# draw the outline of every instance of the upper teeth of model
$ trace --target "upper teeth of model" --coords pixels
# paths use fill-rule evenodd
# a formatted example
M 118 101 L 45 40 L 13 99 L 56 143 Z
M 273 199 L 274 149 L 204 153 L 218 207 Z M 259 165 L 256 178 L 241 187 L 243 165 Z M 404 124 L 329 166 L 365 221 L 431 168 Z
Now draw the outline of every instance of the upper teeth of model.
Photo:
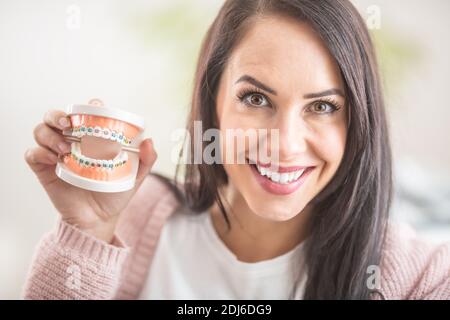
M 127 138 L 123 132 L 121 132 L 98 126 L 92 127 L 86 127 L 83 125 L 81 126 L 72 128 L 72 135 L 80 138 L 86 135 L 89 136 L 99 137 L 105 139 L 119 142 L 123 145 L 127 146 L 131 145 L 131 139 Z
M 299 179 L 299 178 L 305 170 L 305 168 L 300 170 L 282 173 L 274 171 L 271 171 L 269 168 L 256 165 L 257 169 L 262 176 L 264 176 L 268 177 L 271 181 L 282 184 L 286 184 L 290 183 Z

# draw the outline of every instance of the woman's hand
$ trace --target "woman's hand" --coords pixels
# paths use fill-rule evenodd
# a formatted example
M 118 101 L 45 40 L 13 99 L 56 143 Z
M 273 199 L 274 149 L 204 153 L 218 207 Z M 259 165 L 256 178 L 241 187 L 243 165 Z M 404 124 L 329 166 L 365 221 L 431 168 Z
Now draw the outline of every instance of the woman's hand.
M 34 138 L 39 146 L 27 150 L 25 154 L 25 160 L 36 175 L 56 208 L 61 215 L 62 220 L 106 242 L 111 242 L 119 214 L 126 206 L 152 167 L 157 157 L 151 138 L 144 140 L 140 146 L 140 162 L 135 187 L 129 191 L 117 193 L 104 193 L 89 191 L 73 186 L 58 178 L 55 172 L 58 156 L 70 152 L 70 145 L 63 137 L 62 130 L 71 126 L 67 116 L 63 111 L 51 110 L 45 114 L 43 122 L 37 125 L 34 130 Z

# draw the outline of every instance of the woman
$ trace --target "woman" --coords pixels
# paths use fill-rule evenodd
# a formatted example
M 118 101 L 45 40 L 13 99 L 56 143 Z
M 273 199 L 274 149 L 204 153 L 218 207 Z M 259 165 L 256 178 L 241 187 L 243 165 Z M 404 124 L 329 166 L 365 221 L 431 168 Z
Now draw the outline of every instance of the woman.
M 215 298 L 256 299 L 260 298 L 327 299 L 446 299 L 450 297 L 450 245 L 433 247 L 416 239 L 412 234 L 387 223 L 392 190 L 391 171 L 391 156 L 385 112 L 373 45 L 363 20 L 348 0 L 261 0 L 249 1 L 227 0 L 205 36 L 198 63 L 190 117 L 188 123 L 191 150 L 200 145 L 201 156 L 208 148 L 208 142 L 198 143 L 195 125 L 200 120 L 203 132 L 216 127 L 220 133 L 219 162 L 192 161 L 186 165 L 183 186 L 154 174 L 147 175 L 157 157 L 150 139 L 141 144 L 138 183 L 132 191 L 119 194 L 99 194 L 75 188 L 56 178 L 54 168 L 58 154 L 69 151 L 60 131 L 69 125 L 62 111 L 49 111 L 35 130 L 35 138 L 40 146 L 27 151 L 25 158 L 36 174 L 61 216 L 57 229 L 45 237 L 39 247 L 25 289 L 25 298 L 84 298 L 95 299 L 124 298 Z M 227 133 L 260 129 L 271 131 L 254 145 L 236 149 Z M 259 157 L 262 151 L 270 155 L 268 162 Z M 243 157 L 244 163 L 235 161 L 234 152 Z

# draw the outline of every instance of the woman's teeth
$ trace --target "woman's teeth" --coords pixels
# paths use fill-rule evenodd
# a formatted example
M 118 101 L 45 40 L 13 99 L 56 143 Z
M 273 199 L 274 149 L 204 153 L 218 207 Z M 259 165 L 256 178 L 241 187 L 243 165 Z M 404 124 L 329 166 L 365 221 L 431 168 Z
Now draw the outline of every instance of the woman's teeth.
M 305 170 L 306 169 L 303 169 L 295 171 L 282 173 L 271 171 L 267 168 L 256 165 L 258 172 L 263 176 L 265 176 L 272 181 L 276 183 L 283 184 L 288 184 L 297 180 L 298 180 Z

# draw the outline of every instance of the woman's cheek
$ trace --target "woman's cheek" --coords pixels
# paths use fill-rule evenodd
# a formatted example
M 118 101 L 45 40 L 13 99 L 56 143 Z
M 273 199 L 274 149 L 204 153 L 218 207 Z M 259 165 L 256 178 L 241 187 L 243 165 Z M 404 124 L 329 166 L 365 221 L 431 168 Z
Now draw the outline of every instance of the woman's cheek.
M 337 170 L 342 160 L 345 151 L 346 137 L 346 130 L 341 126 L 335 126 L 321 132 L 321 134 L 314 139 L 314 147 L 315 151 L 326 165 L 327 168 L 329 169 L 326 175 L 329 181 Z

